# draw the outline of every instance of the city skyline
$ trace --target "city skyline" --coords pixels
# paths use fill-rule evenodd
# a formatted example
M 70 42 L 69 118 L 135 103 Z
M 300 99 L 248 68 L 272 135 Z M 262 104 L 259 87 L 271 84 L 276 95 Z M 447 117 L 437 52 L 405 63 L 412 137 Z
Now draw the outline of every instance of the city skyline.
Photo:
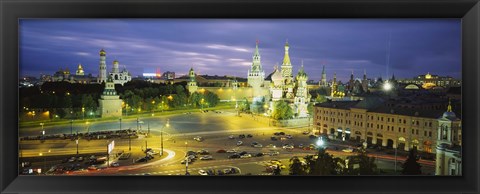
M 338 80 L 347 81 L 352 71 L 360 79 L 365 69 L 369 78 L 390 77 L 394 74 L 398 78 L 409 78 L 428 73 L 461 78 L 460 20 L 452 19 L 413 19 L 407 20 L 393 19 L 385 20 L 379 19 L 357 20 L 340 19 L 296 20 L 196 19 L 162 19 L 158 20 L 110 19 L 59 19 L 29 20 L 20 20 L 20 76 L 37 76 L 41 73 L 50 74 L 66 67 L 73 73 L 80 62 L 87 74 L 98 75 L 99 50 L 103 48 L 107 53 L 107 71 L 111 70 L 113 61 L 118 59 L 121 68 L 126 67 L 134 77 L 146 73 L 154 73 L 158 67 L 162 72 L 172 71 L 181 76 L 186 74 L 192 66 L 198 74 L 245 77 L 251 65 L 256 40 L 258 39 L 262 65 L 266 75 L 270 74 L 276 64 L 280 65 L 284 54 L 283 47 L 287 39 L 290 46 L 290 54 L 295 76 L 303 62 L 309 79 L 317 81 L 321 78 L 322 65 L 325 65 L 328 81 L 336 72 Z

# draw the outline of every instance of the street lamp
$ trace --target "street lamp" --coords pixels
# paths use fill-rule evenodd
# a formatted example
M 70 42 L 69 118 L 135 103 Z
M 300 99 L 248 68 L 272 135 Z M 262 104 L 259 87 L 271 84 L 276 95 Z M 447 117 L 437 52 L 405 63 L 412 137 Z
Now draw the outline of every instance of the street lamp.
M 71 128 L 71 137 L 73 134 L 73 120 L 70 120 Z
M 161 138 L 161 151 L 160 155 L 163 156 L 163 128 L 166 127 L 170 127 L 169 120 L 168 118 L 167 121 L 167 122 L 165 126 L 163 127 L 162 127 L 160 136 Z
M 317 141 L 316 143 L 317 147 L 321 148 L 321 146 L 322 148 L 325 143 L 323 139 L 323 137 L 320 137 Z
M 79 140 L 77 137 L 76 142 L 76 153 L 78 159 L 79 149 Z
M 82 107 L 82 120 L 84 120 L 85 114 L 85 109 L 86 108 Z
M 389 91 L 393 88 L 392 84 L 388 82 L 388 79 L 383 85 L 383 90 L 388 92 Z

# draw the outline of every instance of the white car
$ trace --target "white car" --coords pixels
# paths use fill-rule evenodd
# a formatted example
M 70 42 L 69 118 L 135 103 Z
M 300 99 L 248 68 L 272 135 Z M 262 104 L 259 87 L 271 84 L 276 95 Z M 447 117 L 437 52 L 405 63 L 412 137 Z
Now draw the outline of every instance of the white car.
M 243 142 L 241 141 L 239 141 L 235 144 L 238 146 L 243 145 Z
M 344 152 L 350 153 L 353 152 L 353 149 L 351 148 L 347 148 L 342 150 Z
M 278 151 L 275 151 L 267 153 L 271 156 L 279 155 L 279 152 Z
M 200 170 L 197 172 L 201 175 L 208 175 L 208 173 L 204 170 Z
M 230 149 L 232 150 L 228 150 L 225 152 L 230 153 L 236 153 L 238 151 L 234 149 Z
M 252 157 L 251 154 L 243 154 L 245 155 L 241 155 L 240 158 L 251 158 Z
M 285 137 L 289 139 L 292 139 L 294 137 L 291 135 L 287 134 Z
M 256 144 L 254 145 L 253 146 L 253 147 L 258 148 L 262 148 L 264 146 L 261 144 Z
M 204 139 L 202 137 L 198 136 L 193 139 L 199 142 L 203 141 Z
M 232 135 L 228 136 L 229 139 L 232 139 L 236 138 Z
M 295 147 L 292 145 L 285 145 L 284 144 L 283 149 L 292 149 Z
M 207 155 L 200 157 L 200 160 L 211 160 L 214 158 L 210 155 Z
M 111 165 L 113 167 L 118 167 L 119 165 L 119 163 L 117 162 L 112 162 Z

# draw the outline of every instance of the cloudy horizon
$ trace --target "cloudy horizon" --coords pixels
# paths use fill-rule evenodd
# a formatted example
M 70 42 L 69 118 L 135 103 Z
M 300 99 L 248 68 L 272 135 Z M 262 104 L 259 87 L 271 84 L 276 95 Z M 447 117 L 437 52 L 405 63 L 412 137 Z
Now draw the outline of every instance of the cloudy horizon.
M 287 39 L 290 46 L 289 52 L 295 76 L 302 63 L 310 79 L 316 81 L 320 79 L 323 64 L 329 81 L 335 72 L 340 80 L 344 81 L 348 80 L 352 71 L 356 77 L 361 78 L 365 69 L 369 78 L 384 77 L 410 78 L 427 73 L 461 78 L 461 24 L 459 19 L 21 19 L 20 24 L 20 76 L 37 76 L 41 73 L 50 75 L 60 69 L 69 68 L 70 72 L 74 73 L 79 62 L 83 65 L 86 74 L 98 75 L 99 50 L 105 49 L 107 53 L 107 72 L 111 71 L 113 60 L 119 60 L 121 68 L 125 67 L 135 77 L 144 73 L 154 73 L 158 67 L 162 72 L 171 71 L 176 73 L 177 77 L 188 73 L 190 66 L 194 68 L 197 74 L 246 77 L 251 64 L 256 41 L 258 39 L 262 65 L 266 75 L 270 74 L 277 63 L 280 67 L 284 54 L 284 46 Z

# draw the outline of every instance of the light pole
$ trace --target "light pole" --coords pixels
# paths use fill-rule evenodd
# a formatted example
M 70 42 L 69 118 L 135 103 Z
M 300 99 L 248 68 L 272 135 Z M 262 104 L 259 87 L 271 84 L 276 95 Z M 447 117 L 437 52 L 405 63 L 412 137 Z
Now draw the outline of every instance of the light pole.
M 163 155 L 163 129 L 164 127 L 162 127 L 160 136 L 161 138 L 161 153 L 160 153 L 162 157 Z M 167 123 L 166 123 L 165 127 L 168 127 L 170 126 L 169 121 L 169 119 L 167 119 Z
M 82 120 L 84 120 L 85 114 L 85 109 L 86 108 L 82 107 Z
M 70 120 L 71 128 L 71 136 L 73 136 L 73 120 Z
M 79 149 L 79 140 L 77 137 L 76 142 L 76 153 L 78 159 Z
M 147 122 L 147 138 L 149 135 L 150 131 L 149 122 Z
M 121 132 L 122 128 L 122 118 L 119 118 L 119 129 Z
M 155 102 L 156 101 L 152 100 L 152 116 L 154 116 L 155 112 L 154 113 L 155 109 Z
M 41 127 L 42 135 L 42 139 L 45 139 L 45 132 L 43 126 L 44 128 L 44 123 L 40 123 Z

